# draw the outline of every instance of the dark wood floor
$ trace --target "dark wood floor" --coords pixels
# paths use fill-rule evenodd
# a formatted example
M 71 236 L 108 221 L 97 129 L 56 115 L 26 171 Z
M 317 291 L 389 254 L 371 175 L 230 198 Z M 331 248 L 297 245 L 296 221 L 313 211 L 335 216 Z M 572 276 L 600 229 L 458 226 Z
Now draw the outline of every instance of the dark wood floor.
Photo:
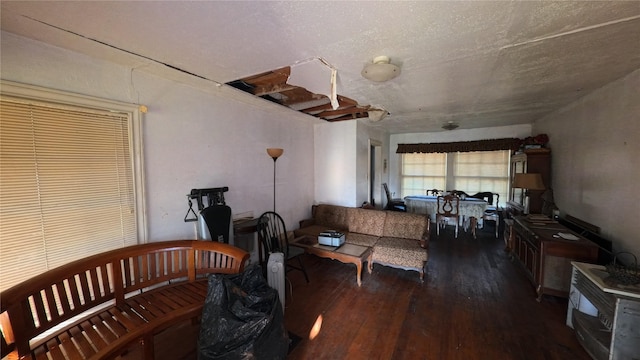
M 504 251 L 502 239 L 495 239 L 492 226 L 488 226 L 474 239 L 464 232 L 455 240 L 451 228 L 439 237 L 432 235 L 425 281 L 421 284 L 417 272 L 375 265 L 372 274 L 364 273 L 362 287 L 357 287 L 354 266 L 305 254 L 303 260 L 309 273 L 310 283 L 306 283 L 301 272 L 289 272 L 290 286 L 285 313 L 285 323 L 288 330 L 302 338 L 290 353 L 289 359 L 564 359 L 590 359 L 578 343 L 572 330 L 565 325 L 567 300 L 549 296 L 537 303 L 534 289 L 517 263 L 512 262 Z M 309 339 L 310 330 L 320 315 L 323 321 L 320 332 L 313 340 Z

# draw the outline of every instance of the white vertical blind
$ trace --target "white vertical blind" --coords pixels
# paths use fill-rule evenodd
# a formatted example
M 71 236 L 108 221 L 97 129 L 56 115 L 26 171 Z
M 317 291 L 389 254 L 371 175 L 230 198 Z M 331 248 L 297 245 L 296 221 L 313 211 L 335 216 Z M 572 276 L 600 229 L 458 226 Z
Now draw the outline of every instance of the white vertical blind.
M 88 255 L 137 243 L 138 239 L 131 130 L 131 112 L 109 111 L 3 97 L 0 103 L 0 290 L 47 270 Z

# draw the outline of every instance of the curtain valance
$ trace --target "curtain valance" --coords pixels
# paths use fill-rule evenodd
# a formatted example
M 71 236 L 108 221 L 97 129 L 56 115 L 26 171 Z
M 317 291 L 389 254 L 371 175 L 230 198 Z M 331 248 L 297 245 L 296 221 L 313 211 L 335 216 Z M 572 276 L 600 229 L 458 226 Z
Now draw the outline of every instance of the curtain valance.
M 396 153 L 441 153 L 460 152 L 483 151 L 508 150 L 516 150 L 520 148 L 521 143 L 521 139 L 515 138 L 505 138 L 501 139 L 494 139 L 458 142 L 434 143 L 408 144 L 399 144 Z

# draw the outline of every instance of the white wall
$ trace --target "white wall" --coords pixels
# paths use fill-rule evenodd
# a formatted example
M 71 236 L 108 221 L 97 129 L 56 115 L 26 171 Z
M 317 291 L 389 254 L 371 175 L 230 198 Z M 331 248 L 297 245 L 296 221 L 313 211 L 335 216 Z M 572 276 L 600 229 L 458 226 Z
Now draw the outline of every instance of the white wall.
M 355 194 L 355 206 L 361 206 L 363 202 L 368 201 L 370 174 L 370 169 L 369 148 L 371 143 L 370 140 L 382 144 L 382 157 L 386 159 L 389 135 L 385 132 L 373 126 L 367 125 L 366 121 L 359 121 L 357 127 L 356 150 L 356 168 L 356 184 L 357 190 Z M 378 201 L 377 206 L 381 206 L 386 203 L 386 198 L 383 199 L 383 193 L 380 186 L 377 190 L 376 198 Z M 381 172 L 382 179 L 379 179 L 379 183 L 386 182 L 386 174 Z M 378 159 L 381 165 L 382 160 Z
M 363 122 L 355 121 L 344 121 L 332 123 L 325 122 L 315 126 L 315 195 L 316 203 L 326 203 L 354 207 L 360 206 L 368 199 L 369 163 L 369 140 L 374 140 L 383 144 L 383 150 L 386 150 L 388 135 L 384 132 L 367 125 Z
M 455 142 L 460 141 L 468 141 L 505 138 L 524 138 L 531 135 L 531 124 L 518 125 L 475 129 L 458 129 L 450 131 L 427 133 L 397 134 L 390 136 L 389 147 L 389 186 L 391 192 L 395 192 L 398 198 L 400 195 L 401 154 L 396 153 L 398 144 Z
M 120 101 L 147 105 L 149 109 L 143 120 L 144 157 L 148 231 L 150 242 L 178 238 L 195 239 L 195 223 L 185 223 L 183 219 L 187 210 L 187 193 L 193 188 L 229 186 L 230 190 L 224 196 L 234 213 L 253 212 L 256 216 L 273 208 L 273 160 L 265 153 L 268 147 L 284 147 L 284 154 L 277 162 L 277 210 L 284 218 L 289 228 L 295 228 L 299 220 L 307 217 L 314 198 L 314 119 L 233 89 L 176 72 L 175 77 L 183 81 L 167 80 L 144 72 L 144 68 L 133 69 L 93 58 L 8 33 L 2 32 L 1 37 L 2 78 L 8 80 Z
M 315 125 L 315 202 L 347 206 L 356 206 L 356 146 L 356 134 L 357 126 L 355 121 L 344 121 L 332 123 L 326 122 Z
M 640 162 L 640 69 L 627 76 L 588 94 L 576 102 L 538 121 L 534 126 L 535 133 L 545 133 L 549 134 L 552 153 L 552 183 L 556 203 L 562 213 L 566 213 L 601 227 L 603 236 L 614 242 L 614 249 L 630 251 L 640 257 L 640 222 L 638 218 L 640 211 Z

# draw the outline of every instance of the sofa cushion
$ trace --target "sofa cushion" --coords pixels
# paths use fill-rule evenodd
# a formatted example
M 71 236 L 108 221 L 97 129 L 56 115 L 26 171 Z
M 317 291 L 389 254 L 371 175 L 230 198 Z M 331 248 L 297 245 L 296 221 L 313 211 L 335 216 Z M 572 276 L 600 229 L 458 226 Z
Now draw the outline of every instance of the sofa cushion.
M 420 240 L 424 238 L 429 234 L 426 234 L 428 227 L 428 221 L 425 215 L 410 213 L 388 211 L 386 218 L 382 236 L 387 237 L 391 237 Z
M 346 230 L 350 227 L 348 225 L 347 212 L 347 208 L 342 206 L 333 205 L 325 204 L 320 204 L 316 206 L 314 214 L 315 224 L 318 225 L 324 226 L 324 230 L 332 229 L 335 230 Z
M 426 249 L 420 247 L 419 241 L 413 239 L 409 239 L 382 237 L 377 242 L 373 250 L 372 261 L 378 263 L 393 265 L 404 268 L 415 269 L 422 272 L 428 257 Z
M 372 247 L 375 245 L 379 238 L 378 236 L 364 234 L 348 232 L 346 236 L 345 242 L 349 243 L 363 246 Z
M 353 232 L 358 233 L 377 236 L 382 236 L 387 211 L 382 211 L 358 208 L 348 208 L 347 212 L 348 220 L 348 226 L 349 232 Z

